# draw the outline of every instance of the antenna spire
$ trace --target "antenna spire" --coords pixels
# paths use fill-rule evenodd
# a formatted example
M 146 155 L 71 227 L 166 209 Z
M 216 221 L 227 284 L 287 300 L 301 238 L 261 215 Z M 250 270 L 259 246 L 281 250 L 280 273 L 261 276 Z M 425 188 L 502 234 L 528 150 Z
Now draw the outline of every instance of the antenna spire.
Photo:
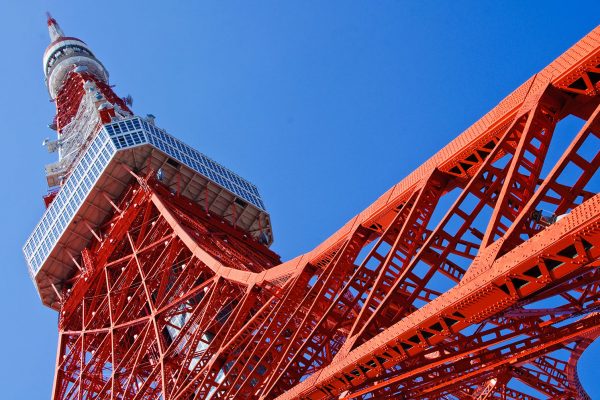
M 49 34 L 51 41 L 52 42 L 53 42 L 60 38 L 64 36 L 64 34 L 60 26 L 57 22 L 51 15 L 49 12 L 46 13 L 47 17 L 47 22 Z

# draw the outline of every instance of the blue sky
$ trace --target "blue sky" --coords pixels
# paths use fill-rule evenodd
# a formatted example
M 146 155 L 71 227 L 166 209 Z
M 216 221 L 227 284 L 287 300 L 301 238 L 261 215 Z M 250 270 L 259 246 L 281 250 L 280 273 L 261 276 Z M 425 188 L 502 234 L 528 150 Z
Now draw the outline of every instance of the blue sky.
M 438 2 L 428 1 L 326 2 L 322 1 L 272 2 L 112 2 L 5 1 L 0 3 L 2 50 L 0 65 L 0 114 L 3 140 L 4 180 L 1 202 L 0 254 L 4 275 L 0 282 L 2 328 L 0 332 L 0 383 L 3 399 L 46 399 L 51 392 L 56 344 L 56 313 L 42 306 L 27 274 L 20 248 L 43 211 L 42 195 L 46 192 L 43 165 L 52 161 L 40 143 L 54 133 L 46 128 L 55 113 L 43 83 L 41 57 L 48 42 L 44 12 L 50 10 L 68 35 L 78 36 L 89 44 L 110 72 L 117 94 L 133 96 L 137 114 L 155 113 L 158 125 L 255 183 L 261 191 L 272 218 L 276 241 L 274 248 L 286 259 L 310 250 L 475 121 L 530 76 L 537 72 L 597 25 L 598 2 L 578 2 L 577 8 L 558 1 L 520 2 L 471 1 Z M 580 375 L 592 397 L 600 396 L 600 385 L 592 379 L 600 367 L 600 347 L 597 342 L 580 363 Z

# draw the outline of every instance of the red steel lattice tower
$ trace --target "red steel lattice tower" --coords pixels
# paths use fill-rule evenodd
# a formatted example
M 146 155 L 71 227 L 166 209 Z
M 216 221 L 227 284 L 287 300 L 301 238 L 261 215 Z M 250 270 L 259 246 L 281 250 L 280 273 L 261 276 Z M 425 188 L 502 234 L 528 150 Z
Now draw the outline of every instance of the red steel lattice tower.
M 255 186 L 157 127 L 152 116 L 141 118 L 131 113 L 131 100 L 116 97 L 108 82 L 108 72 L 83 41 L 64 35 L 54 19 L 47 19 L 52 42 L 44 55 L 44 70 L 50 95 L 56 103 L 57 141 L 45 141 L 49 151 L 57 151 L 59 160 L 45 169 L 51 190 L 45 198 L 47 209 L 23 249 L 42 302 L 59 312 L 59 336 L 53 397 L 57 399 L 204 399 L 213 398 L 284 399 L 542 399 L 589 399 L 577 377 L 577 362 L 583 351 L 600 333 L 600 201 L 597 170 L 600 164 L 600 27 L 596 29 L 504 99 L 501 103 L 312 251 L 283 263 L 268 247 L 272 241 L 269 216 Z M 565 119 L 580 127 L 570 133 L 561 128 Z

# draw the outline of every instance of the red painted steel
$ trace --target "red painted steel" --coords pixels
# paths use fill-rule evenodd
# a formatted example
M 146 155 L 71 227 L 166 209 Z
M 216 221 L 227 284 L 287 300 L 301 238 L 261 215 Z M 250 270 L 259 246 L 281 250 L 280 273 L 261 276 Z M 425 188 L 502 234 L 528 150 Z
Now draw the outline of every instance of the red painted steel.
M 600 165 L 600 28 L 595 29 L 567 52 L 520 87 L 485 116 L 311 252 L 281 264 L 277 255 L 244 235 L 242 231 L 207 214 L 204 204 L 196 204 L 164 187 L 149 170 L 141 177 L 133 174 L 127 191 L 115 205 L 115 212 L 80 256 L 80 272 L 65 285 L 60 310 L 58 352 L 53 397 L 59 399 L 106 398 L 157 399 L 249 398 L 260 399 L 390 398 L 395 399 L 491 399 L 588 398 L 577 377 L 576 364 L 583 351 L 600 333 L 600 196 L 590 190 Z M 57 99 L 59 128 L 74 118 L 82 87 L 81 76 L 70 75 Z M 575 117 L 585 122 L 576 133 L 563 132 L 561 122 Z M 111 88 L 96 81 L 106 98 L 118 101 Z

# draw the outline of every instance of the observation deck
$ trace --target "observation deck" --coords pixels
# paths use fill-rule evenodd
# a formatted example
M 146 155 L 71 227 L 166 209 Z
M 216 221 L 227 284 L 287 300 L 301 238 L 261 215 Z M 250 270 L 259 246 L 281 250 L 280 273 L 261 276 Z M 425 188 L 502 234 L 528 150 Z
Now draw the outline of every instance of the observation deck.
M 56 291 L 52 286 L 70 278 L 76 270 L 75 259 L 94 236 L 94 230 L 114 213 L 113 203 L 123 192 L 134 177 L 133 172 L 141 174 L 156 171 L 160 180 L 171 189 L 208 209 L 211 214 L 219 217 L 245 232 L 265 245 L 270 245 L 273 240 L 269 216 L 256 186 L 157 127 L 150 121 L 137 116 L 103 125 L 77 161 L 69 176 L 29 237 L 23 248 L 30 275 L 44 304 L 55 309 L 58 299 Z

